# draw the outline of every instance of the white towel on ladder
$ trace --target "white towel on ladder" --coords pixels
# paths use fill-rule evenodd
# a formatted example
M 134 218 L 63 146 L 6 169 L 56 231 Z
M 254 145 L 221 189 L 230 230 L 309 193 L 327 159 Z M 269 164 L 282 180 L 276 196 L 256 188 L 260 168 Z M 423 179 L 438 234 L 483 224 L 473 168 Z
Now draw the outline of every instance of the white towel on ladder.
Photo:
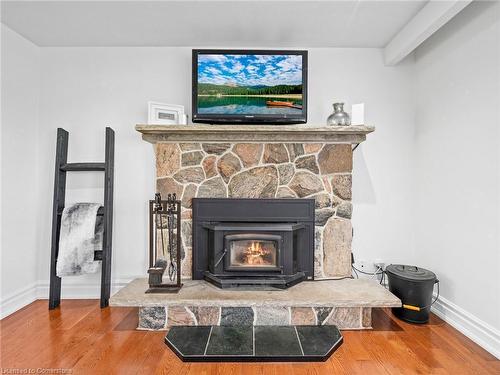
M 77 203 L 64 208 L 61 219 L 61 225 L 59 239 L 59 247 L 56 270 L 57 276 L 81 275 L 83 274 L 96 273 L 99 268 L 100 261 L 94 261 L 94 250 L 102 250 L 102 233 L 103 231 L 102 218 L 97 219 L 97 213 L 101 204 L 97 203 Z

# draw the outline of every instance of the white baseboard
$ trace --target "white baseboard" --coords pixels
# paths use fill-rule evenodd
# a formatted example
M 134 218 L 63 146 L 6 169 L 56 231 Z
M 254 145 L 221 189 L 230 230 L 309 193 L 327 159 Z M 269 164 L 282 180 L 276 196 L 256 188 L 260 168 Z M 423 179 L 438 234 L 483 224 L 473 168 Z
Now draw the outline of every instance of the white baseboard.
M 100 298 L 100 283 L 96 282 L 79 282 L 81 281 L 72 282 L 67 280 L 63 282 L 61 290 L 61 299 L 93 299 Z M 49 280 L 38 281 L 37 290 L 37 299 L 48 299 L 49 295 Z M 111 283 L 111 296 L 126 285 L 136 277 L 131 277 L 129 278 L 124 278 L 113 280 Z
M 438 301 L 433 306 L 431 311 L 466 336 L 496 357 L 496 358 L 500 359 L 500 331 L 446 299 L 440 296 Z
M 25 306 L 33 302 L 37 299 L 37 282 L 35 282 L 7 296 L 1 301 L 0 308 L 0 320 L 7 316 L 11 314 Z
M 49 280 L 42 280 L 34 283 L 9 295 L 2 300 L 0 304 L 0 319 L 4 318 L 38 299 L 48 299 L 49 293 Z M 100 284 L 89 282 L 63 282 L 61 293 L 61 298 L 66 299 L 93 299 L 100 298 Z M 115 293 L 137 277 L 127 277 L 113 280 L 111 286 L 111 296 Z

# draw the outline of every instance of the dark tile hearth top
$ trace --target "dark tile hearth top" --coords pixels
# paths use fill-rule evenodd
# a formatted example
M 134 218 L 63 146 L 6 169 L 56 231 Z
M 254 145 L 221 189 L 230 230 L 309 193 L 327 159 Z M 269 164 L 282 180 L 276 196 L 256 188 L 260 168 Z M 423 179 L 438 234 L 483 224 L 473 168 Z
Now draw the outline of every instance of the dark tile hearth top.
M 165 342 L 181 360 L 197 362 L 232 361 L 236 362 L 249 361 L 255 362 L 260 361 L 325 361 L 343 343 L 343 337 L 336 326 L 330 325 L 328 326 L 194 326 L 176 326 L 171 328 L 165 338 Z

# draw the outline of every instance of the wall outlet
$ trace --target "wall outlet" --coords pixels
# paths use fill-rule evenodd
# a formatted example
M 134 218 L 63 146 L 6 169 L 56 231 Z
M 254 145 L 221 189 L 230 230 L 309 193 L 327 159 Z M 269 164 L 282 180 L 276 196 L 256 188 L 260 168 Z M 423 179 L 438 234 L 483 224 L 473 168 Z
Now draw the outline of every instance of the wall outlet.
M 380 270 L 385 270 L 385 263 L 380 259 L 375 259 L 374 264 L 376 270 L 382 269 Z
M 373 261 L 360 260 L 356 262 L 355 263 L 355 267 L 359 270 L 363 272 L 370 273 L 374 273 L 377 269 Z

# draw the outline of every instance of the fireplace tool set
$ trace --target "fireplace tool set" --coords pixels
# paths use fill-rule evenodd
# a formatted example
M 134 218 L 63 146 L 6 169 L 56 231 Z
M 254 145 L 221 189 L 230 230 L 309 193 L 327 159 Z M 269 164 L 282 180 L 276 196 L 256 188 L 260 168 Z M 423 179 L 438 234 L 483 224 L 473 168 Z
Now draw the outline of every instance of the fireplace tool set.
M 149 288 L 145 293 L 175 293 L 179 291 L 182 286 L 181 277 L 181 201 L 177 199 L 176 194 L 167 194 L 167 200 L 162 200 L 161 193 L 155 193 L 155 199 L 149 201 L 149 224 L 150 230 L 149 237 L 150 241 L 149 258 Z M 164 276 L 168 277 L 168 282 L 163 282 Z

